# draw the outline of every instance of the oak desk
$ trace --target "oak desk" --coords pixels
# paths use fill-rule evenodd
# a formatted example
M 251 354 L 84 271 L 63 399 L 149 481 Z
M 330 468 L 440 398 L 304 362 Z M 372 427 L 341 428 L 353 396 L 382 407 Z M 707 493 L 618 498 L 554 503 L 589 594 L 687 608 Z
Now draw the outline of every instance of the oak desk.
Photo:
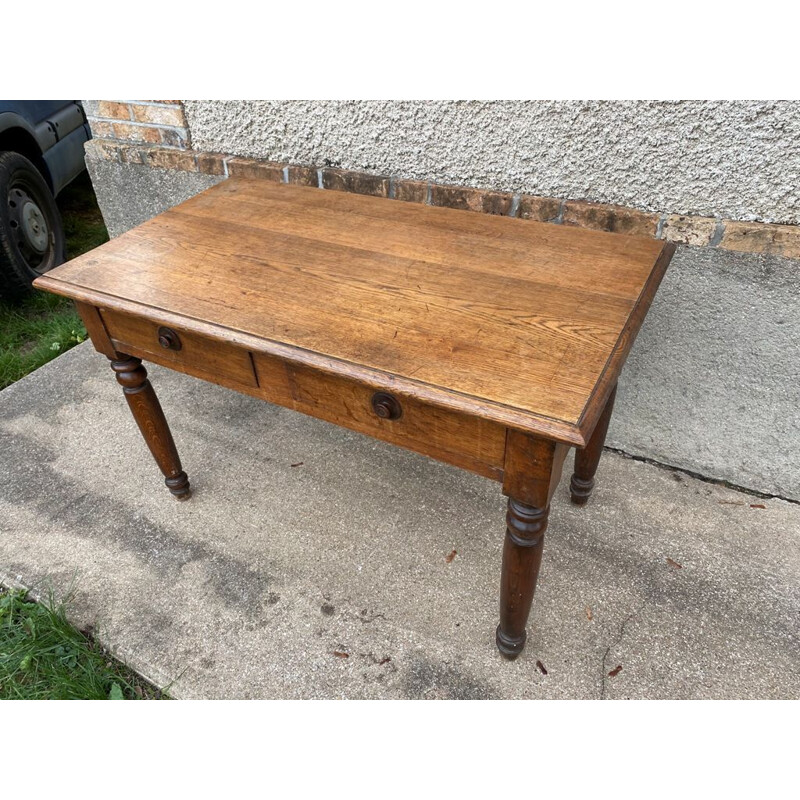
M 541 558 L 549 507 L 569 447 L 578 447 L 571 484 L 572 501 L 583 504 L 590 495 L 611 413 L 617 378 L 673 252 L 673 245 L 658 241 L 257 180 L 229 179 L 35 281 L 36 287 L 75 299 L 95 348 L 110 359 L 133 415 L 174 496 L 189 498 L 189 483 L 161 408 L 141 362 L 142 358 L 416 451 L 501 482 L 508 504 L 496 641 L 501 653 L 512 659 L 522 651 Z

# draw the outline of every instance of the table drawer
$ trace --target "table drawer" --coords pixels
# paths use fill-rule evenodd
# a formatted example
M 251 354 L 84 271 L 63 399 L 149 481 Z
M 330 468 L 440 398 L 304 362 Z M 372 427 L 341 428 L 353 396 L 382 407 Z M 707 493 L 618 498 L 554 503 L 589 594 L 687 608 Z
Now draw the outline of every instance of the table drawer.
M 427 403 L 414 398 L 390 392 L 388 398 L 375 395 L 385 394 L 382 389 L 362 382 L 289 363 L 270 355 L 254 353 L 253 357 L 261 395 L 266 400 L 412 450 L 498 480 L 502 478 L 506 433 L 505 426 Z
M 218 383 L 227 385 L 232 383 L 245 387 L 256 387 L 257 383 L 249 351 L 232 344 L 209 338 L 172 326 L 162 326 L 158 323 L 143 318 L 105 309 L 99 309 L 102 320 L 116 350 Z

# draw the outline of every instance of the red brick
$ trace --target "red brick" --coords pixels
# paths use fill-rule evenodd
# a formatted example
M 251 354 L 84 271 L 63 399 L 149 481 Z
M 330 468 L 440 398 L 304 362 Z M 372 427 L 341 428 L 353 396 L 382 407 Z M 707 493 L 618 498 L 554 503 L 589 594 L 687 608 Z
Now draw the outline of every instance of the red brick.
M 91 119 L 90 122 L 90 128 L 94 138 L 113 139 L 115 136 L 112 123 L 108 122 Z
M 654 237 L 659 219 L 658 215 L 624 207 L 604 204 L 589 203 L 582 201 L 566 201 L 562 222 L 565 225 L 577 226 L 589 229 L 613 232 L 630 235 L 637 235 Z
M 396 199 L 408 202 L 423 203 L 427 203 L 428 187 L 428 183 L 423 181 L 405 180 L 397 180 L 394 186 L 394 197 Z
M 288 184 L 318 187 L 319 183 L 318 176 L 318 168 L 311 166 L 288 166 Z
M 554 198 L 542 197 L 526 195 L 521 195 L 518 210 L 518 216 L 523 219 L 545 222 L 553 222 L 558 218 L 561 208 L 561 200 Z
M 348 192 L 381 197 L 388 197 L 389 191 L 389 179 L 384 177 L 338 169 L 325 168 L 323 172 L 322 180 L 323 188 L 331 190 Z
M 446 186 L 432 184 L 430 195 L 432 205 L 472 211 L 482 211 L 482 200 L 483 192 L 478 189 L 468 187 Z
M 161 136 L 158 128 L 121 123 L 113 123 L 113 129 L 115 138 L 128 141 L 139 142 L 144 142 L 154 144 L 161 143 Z
M 268 162 L 241 158 L 232 158 L 227 161 L 228 172 L 229 176 L 233 177 L 256 178 L 279 182 L 283 181 L 283 165 L 272 162 Z
M 98 117 L 122 120 L 131 120 L 131 112 L 128 104 L 115 101 L 102 100 L 98 102 L 96 117 Z
M 501 192 L 483 190 L 470 187 L 444 186 L 433 184 L 431 188 L 431 205 L 501 215 L 508 215 L 512 202 L 512 195 Z
M 123 163 L 137 165 L 145 164 L 145 153 L 148 148 L 146 147 L 140 147 L 130 144 L 116 144 L 120 152 L 120 158 Z
M 782 225 L 751 222 L 725 221 L 725 230 L 719 246 L 726 249 L 741 252 L 773 254 L 795 259 L 800 258 L 800 226 L 792 225 Z
M 161 143 L 165 146 L 185 149 L 190 147 L 190 143 L 188 133 L 185 129 L 179 129 L 159 128 L 161 140 Z
M 482 209 L 483 213 L 506 216 L 509 214 L 513 200 L 513 196 L 509 193 L 494 191 L 488 191 L 483 194 L 482 203 Z
M 95 157 L 109 161 L 121 162 L 120 149 L 118 144 L 112 141 L 94 138 L 87 143 L 87 150 L 91 151 Z
M 662 238 L 673 242 L 696 246 L 708 246 L 717 227 L 717 220 L 712 218 L 681 215 L 669 215 L 662 230 Z
M 225 175 L 225 165 L 224 163 L 226 156 L 215 153 L 197 153 L 196 158 L 197 168 L 199 172 L 211 175 Z
M 186 127 L 186 121 L 182 107 L 178 106 L 131 105 L 134 121 L 159 125 L 165 125 L 177 127 Z
M 152 167 L 167 169 L 176 169 L 186 171 L 197 171 L 197 165 L 194 153 L 174 149 L 154 148 L 143 150 L 143 154 L 144 163 Z

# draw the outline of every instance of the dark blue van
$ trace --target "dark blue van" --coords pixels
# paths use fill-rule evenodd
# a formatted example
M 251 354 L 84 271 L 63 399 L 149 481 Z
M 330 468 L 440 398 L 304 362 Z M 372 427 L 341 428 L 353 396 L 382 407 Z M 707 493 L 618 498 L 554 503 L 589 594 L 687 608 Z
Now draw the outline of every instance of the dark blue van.
M 84 145 L 91 135 L 80 101 L 0 101 L 0 296 L 8 300 L 29 291 L 31 280 L 64 261 L 64 236 L 60 217 L 54 199 L 60 191 L 84 170 Z

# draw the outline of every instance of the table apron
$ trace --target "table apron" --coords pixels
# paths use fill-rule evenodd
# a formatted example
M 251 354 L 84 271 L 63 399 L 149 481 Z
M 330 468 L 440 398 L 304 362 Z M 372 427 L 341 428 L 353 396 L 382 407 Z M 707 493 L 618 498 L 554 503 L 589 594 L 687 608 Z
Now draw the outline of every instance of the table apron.
M 506 427 L 499 423 L 438 406 L 401 393 L 392 393 L 401 410 L 401 416 L 396 419 L 383 418 L 376 413 L 372 401 L 376 392 L 385 392 L 386 388 L 360 380 L 334 375 L 269 354 L 254 352 L 243 347 L 178 328 L 174 329 L 181 349 L 170 349 L 159 344 L 159 322 L 107 309 L 98 309 L 114 351 L 134 356 L 335 424 L 411 450 L 498 481 L 502 481 L 506 442 Z M 92 339 L 99 352 L 107 352 L 107 343 L 99 342 Z

